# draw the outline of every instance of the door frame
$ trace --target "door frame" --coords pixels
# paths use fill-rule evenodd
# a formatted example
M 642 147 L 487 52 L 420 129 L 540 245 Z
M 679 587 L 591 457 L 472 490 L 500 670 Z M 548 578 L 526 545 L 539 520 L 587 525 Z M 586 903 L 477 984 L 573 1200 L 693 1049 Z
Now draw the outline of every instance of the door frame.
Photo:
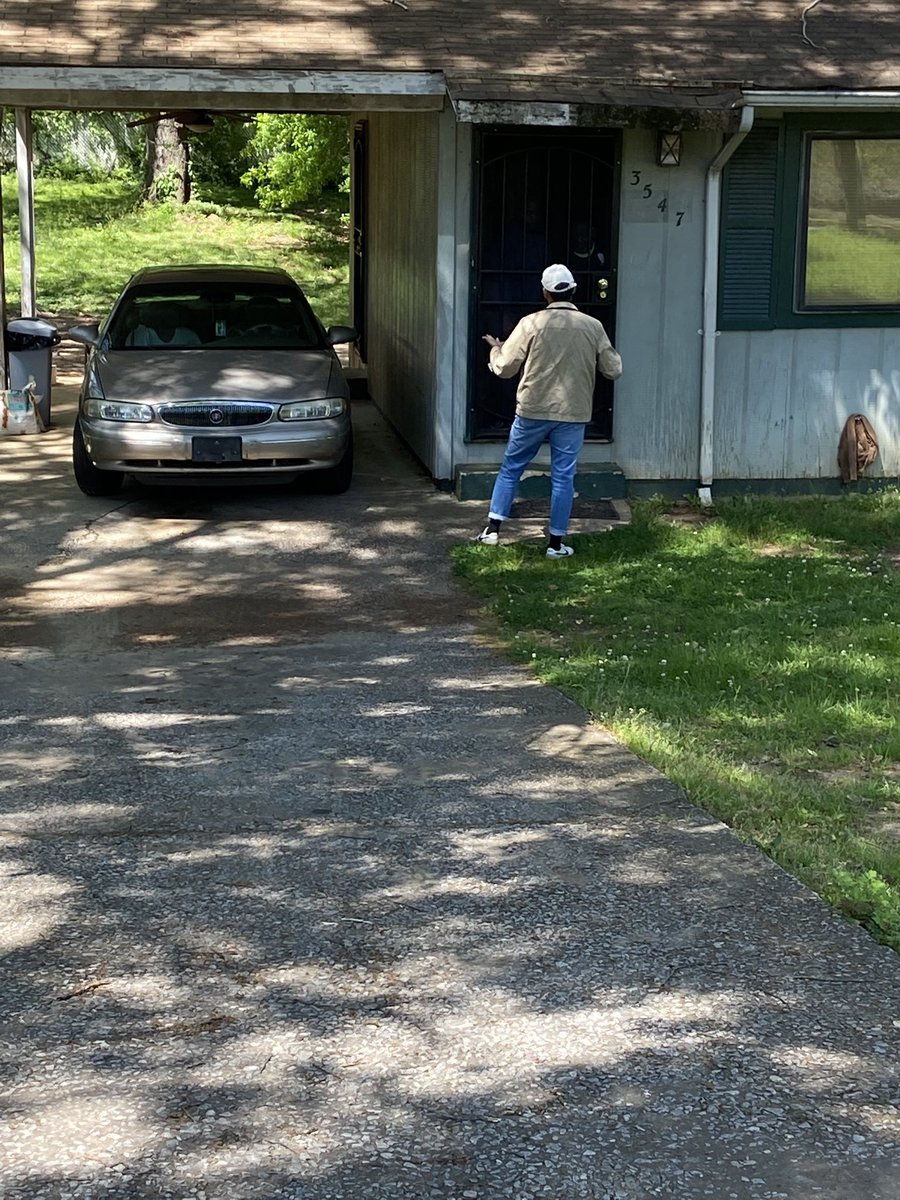
M 368 121 L 361 120 L 354 123 L 351 132 L 352 183 L 351 188 L 351 243 L 352 277 L 351 292 L 352 320 L 359 335 L 356 350 L 362 362 L 367 362 L 368 288 L 368 232 L 367 228 L 369 201 Z

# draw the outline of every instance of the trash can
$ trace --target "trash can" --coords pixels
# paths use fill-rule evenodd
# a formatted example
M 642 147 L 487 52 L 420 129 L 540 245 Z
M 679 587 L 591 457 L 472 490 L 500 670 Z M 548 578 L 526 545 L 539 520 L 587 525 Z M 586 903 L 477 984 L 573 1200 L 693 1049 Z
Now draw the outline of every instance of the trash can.
M 22 318 L 7 322 L 5 336 L 9 383 L 10 390 L 24 389 L 33 382 L 39 415 L 45 426 L 50 425 L 52 368 L 52 348 L 62 340 L 53 325 L 40 319 Z

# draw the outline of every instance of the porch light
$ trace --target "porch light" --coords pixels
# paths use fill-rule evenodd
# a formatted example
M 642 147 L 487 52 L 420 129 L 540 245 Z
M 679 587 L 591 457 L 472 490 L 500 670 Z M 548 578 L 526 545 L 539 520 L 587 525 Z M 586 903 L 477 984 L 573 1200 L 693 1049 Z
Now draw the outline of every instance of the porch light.
M 680 131 L 671 131 L 659 130 L 657 144 L 657 164 L 662 167 L 679 166 L 682 148 L 682 135 Z

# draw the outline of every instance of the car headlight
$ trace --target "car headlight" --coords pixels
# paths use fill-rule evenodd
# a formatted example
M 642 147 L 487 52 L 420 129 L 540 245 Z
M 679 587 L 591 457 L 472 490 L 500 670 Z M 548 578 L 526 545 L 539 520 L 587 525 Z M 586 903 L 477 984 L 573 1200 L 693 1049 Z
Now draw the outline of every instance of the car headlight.
M 339 416 L 346 410 L 346 401 L 340 397 L 334 397 L 317 400 L 297 402 L 282 405 L 279 410 L 279 419 L 287 421 L 325 419 Z
M 146 404 L 114 402 L 98 398 L 88 398 L 84 406 L 85 416 L 123 422 L 140 422 L 145 423 L 153 420 L 153 409 Z

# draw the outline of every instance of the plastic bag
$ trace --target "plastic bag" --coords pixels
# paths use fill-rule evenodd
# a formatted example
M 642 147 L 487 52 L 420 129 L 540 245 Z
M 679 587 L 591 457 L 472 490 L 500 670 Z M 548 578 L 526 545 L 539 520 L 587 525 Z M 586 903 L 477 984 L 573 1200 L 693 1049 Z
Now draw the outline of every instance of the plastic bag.
M 0 390 L 0 436 L 11 436 L 43 432 L 45 428 L 38 409 L 38 400 L 32 388 L 18 390 Z

